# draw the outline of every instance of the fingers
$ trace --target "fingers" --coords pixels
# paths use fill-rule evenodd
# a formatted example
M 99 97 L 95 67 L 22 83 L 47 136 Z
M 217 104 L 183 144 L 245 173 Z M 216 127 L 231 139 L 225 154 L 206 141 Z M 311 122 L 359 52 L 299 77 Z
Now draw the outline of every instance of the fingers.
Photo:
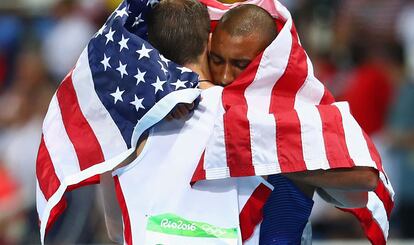
M 190 103 L 192 104 L 179 104 L 171 111 L 169 115 L 166 116 L 166 120 L 168 121 L 175 120 L 173 119 L 178 120 L 186 118 L 190 113 L 192 109 L 193 111 L 194 105 L 194 103 Z

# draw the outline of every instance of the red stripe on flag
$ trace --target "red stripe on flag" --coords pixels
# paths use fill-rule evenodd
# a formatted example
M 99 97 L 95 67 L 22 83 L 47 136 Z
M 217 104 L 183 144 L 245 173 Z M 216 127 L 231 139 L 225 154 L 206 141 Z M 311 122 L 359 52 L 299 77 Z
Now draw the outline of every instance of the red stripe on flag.
M 285 113 L 280 113 L 279 115 L 275 115 L 276 125 L 276 138 L 278 159 L 280 167 L 283 172 L 294 172 L 307 170 L 306 165 L 303 158 L 303 154 L 301 134 L 301 130 L 299 122 L 299 118 L 296 111 L 292 111 Z
M 365 140 L 367 143 L 370 154 L 370 155 L 372 159 L 376 164 L 378 170 L 382 172 L 384 172 L 383 166 L 382 165 L 382 161 L 380 155 L 372 141 L 368 135 L 364 132 L 363 133 Z
M 370 240 L 373 245 L 385 245 L 386 241 L 385 236 L 380 226 L 377 222 L 368 208 L 346 209 L 338 208 L 343 211 L 352 213 L 359 220 L 367 238 Z
M 285 111 L 292 110 L 294 107 L 296 94 L 303 85 L 308 75 L 307 57 L 305 52 L 298 42 L 298 38 L 296 30 L 293 25 L 291 30 L 292 36 L 292 47 L 287 66 L 281 78 L 276 83 L 272 90 L 272 96 L 269 111 L 271 113 L 279 114 Z M 276 117 L 276 138 L 278 157 L 281 168 L 283 172 L 287 171 L 289 172 L 303 170 L 307 169 L 303 157 L 303 153 L 301 135 L 301 127 L 298 115 L 295 111 L 290 117 Z M 283 137 L 279 132 L 283 132 L 285 125 L 290 127 L 289 137 Z
M 384 184 L 380 179 L 378 182 L 378 183 L 377 187 L 375 191 L 375 192 L 383 204 L 385 208 L 387 215 L 389 221 L 391 214 L 391 213 L 394 206 L 394 203 L 392 199 L 388 190 Z
M 58 103 L 60 108 L 64 125 L 69 138 L 74 146 L 79 161 L 80 169 L 82 170 L 86 169 L 96 164 L 104 161 L 103 153 L 99 143 L 92 129 L 81 111 L 74 87 L 72 81 L 72 71 L 64 80 L 57 92 Z
M 263 53 L 262 53 L 252 61 L 252 62 L 235 81 L 223 89 L 222 103 L 226 111 L 223 118 L 225 139 L 227 162 L 231 176 L 248 176 L 255 175 L 255 173 L 252 161 L 250 130 L 250 125 L 247 116 L 247 102 L 244 94 L 248 86 L 254 81 Z M 240 150 L 242 148 L 245 150 Z
M 212 20 L 210 23 L 210 32 L 213 33 L 218 23 L 218 21 L 216 20 Z
M 36 176 L 41 190 L 44 196 L 47 200 L 56 192 L 61 184 L 59 179 L 55 171 L 55 169 L 47 148 L 45 144 L 43 135 L 41 141 L 39 148 L 36 164 Z
M 205 180 L 206 178 L 206 172 L 204 168 L 204 165 L 205 151 L 204 151 L 196 168 L 193 175 L 192 179 L 190 183 L 191 186 L 196 182 L 200 180 Z
M 330 91 L 325 88 L 323 97 L 322 98 L 320 102 L 320 104 L 324 105 L 327 104 L 331 104 L 335 102 L 335 98 L 334 97 L 330 92 Z
M 68 186 L 67 191 L 71 191 L 82 187 L 85 186 L 87 186 L 95 184 L 99 184 L 100 182 L 100 175 L 95 175 L 79 183 L 72 185 Z
M 116 192 L 116 194 L 122 213 L 124 229 L 124 238 L 126 242 L 126 244 L 131 245 L 132 245 L 132 232 L 129 214 L 128 211 L 125 200 L 119 180 L 117 176 L 114 176 L 114 180 Z
M 52 226 L 60 215 L 63 213 L 67 206 L 67 202 L 65 198 L 63 197 L 51 210 L 49 218 L 46 225 L 45 234 L 47 234 Z
M 346 143 L 345 134 L 342 123 L 342 117 L 338 108 L 334 106 L 325 106 L 317 106 L 319 113 L 321 117 L 323 134 L 325 148 L 327 159 L 331 168 L 335 168 L 354 167 L 355 165 L 353 161 L 350 157 Z
M 255 171 L 253 165 L 251 147 L 250 129 L 250 125 L 247 116 L 247 110 L 246 106 L 235 106 L 230 108 L 230 110 L 225 113 L 223 122 L 224 124 L 224 132 L 225 136 L 227 164 L 230 170 L 230 176 L 255 176 Z
M 292 47 L 287 66 L 284 73 L 276 83 L 272 90 L 272 97 L 270 107 L 269 109 L 270 113 L 277 113 L 293 109 L 294 107 L 296 94 L 303 85 L 307 77 L 308 73 L 307 61 L 307 57 L 305 52 L 298 42 L 298 38 L 296 30 L 294 24 L 291 29 L 292 39 Z
M 268 187 L 261 183 L 255 190 L 249 198 L 246 203 L 243 207 L 239 215 L 241 232 L 243 242 L 250 238 L 253 233 L 256 226 L 262 221 L 263 217 L 263 208 L 265 203 L 270 195 L 272 191 Z

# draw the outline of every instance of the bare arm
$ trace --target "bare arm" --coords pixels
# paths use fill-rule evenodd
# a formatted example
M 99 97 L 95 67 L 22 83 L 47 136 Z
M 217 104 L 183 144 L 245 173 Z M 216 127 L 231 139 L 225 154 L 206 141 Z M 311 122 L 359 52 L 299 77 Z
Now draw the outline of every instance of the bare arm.
M 361 207 L 365 206 L 368 200 L 368 191 L 374 190 L 376 188 L 378 180 L 378 173 L 376 169 L 365 167 L 357 167 L 349 169 L 343 169 L 321 170 L 309 171 L 297 173 L 285 174 L 290 179 L 308 196 L 313 195 L 312 187 L 316 188 L 317 193 L 326 201 L 340 207 L 353 208 Z
M 100 194 L 104 209 L 106 226 L 109 239 L 116 243 L 121 244 L 123 243 L 123 228 L 122 215 L 121 210 L 118 204 L 115 191 L 113 178 L 111 173 L 105 173 L 101 175 L 101 182 L 99 185 L 99 194 Z
M 319 196 L 327 202 L 335 205 L 336 206 L 346 208 L 358 208 L 363 207 L 367 204 L 368 200 L 368 192 L 365 191 L 361 192 L 349 191 L 337 190 L 326 188 L 317 188 L 316 190 Z
M 106 226 L 109 239 L 116 243 L 121 244 L 123 243 L 123 230 L 122 213 L 117 200 L 115 189 L 114 181 L 111 173 L 108 172 L 101 175 L 101 181 L 99 185 L 99 194 L 100 194 L 104 209 Z M 130 156 L 122 163 L 118 167 L 122 167 L 132 162 L 142 151 L 148 138 L 148 134 L 144 134 L 140 139 L 135 153 Z
M 378 171 L 372 168 L 366 167 L 353 167 L 355 168 L 343 169 L 317 170 L 295 173 L 286 174 L 284 175 L 295 181 L 301 182 L 315 187 L 333 189 L 347 191 L 370 191 L 375 189 L 377 185 L 378 181 Z

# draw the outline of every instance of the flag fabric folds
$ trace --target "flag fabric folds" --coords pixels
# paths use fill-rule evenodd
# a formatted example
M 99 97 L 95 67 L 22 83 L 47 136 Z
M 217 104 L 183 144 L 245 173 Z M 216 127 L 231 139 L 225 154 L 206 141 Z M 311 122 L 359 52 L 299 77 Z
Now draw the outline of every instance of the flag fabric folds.
M 264 175 L 322 169 L 349 168 L 356 166 L 367 166 L 379 170 L 380 179 L 376 190 L 368 193 L 369 199 L 365 208 L 344 210 L 352 213 L 359 219 L 368 239 L 374 244 L 385 244 L 387 239 L 390 214 L 393 207 L 393 189 L 383 169 L 380 157 L 369 137 L 365 134 L 353 117 L 346 102 L 335 103 L 333 96 L 314 75 L 312 63 L 300 43 L 299 37 L 289 12 L 282 4 L 275 0 L 253 0 L 245 2 L 264 7 L 272 14 L 276 21 L 279 33 L 271 45 L 254 60 L 244 72 L 230 85 L 223 89 L 222 103 L 225 110 L 216 122 L 214 131 L 193 177 L 192 182 L 203 180 L 245 176 Z M 222 4 L 214 0 L 200 0 L 208 7 L 213 28 L 216 22 L 229 9 L 244 3 L 229 5 Z
M 165 58 L 147 42 L 146 16 L 156 1 L 141 1 L 129 0 L 123 2 L 91 40 L 80 56 L 75 67 L 64 79 L 51 100 L 42 128 L 43 133 L 36 164 L 37 188 L 37 209 L 40 222 L 42 243 L 46 231 L 66 206 L 64 193 L 84 185 L 99 182 L 99 174 L 111 170 L 134 151 L 141 134 L 163 118 L 179 103 L 190 103 L 199 97 L 200 90 L 196 88 L 198 84 L 198 75 L 187 68 L 181 67 Z
M 253 0 L 248 2 L 264 6 L 276 19 L 279 33 L 275 41 L 253 61 L 238 79 L 224 89 L 222 96 L 223 113 L 218 116 L 213 133 L 193 177 L 193 181 L 246 176 L 263 175 L 320 169 L 349 168 L 355 166 L 368 166 L 377 169 L 380 174 L 378 188 L 369 194 L 369 201 L 365 208 L 343 210 L 353 213 L 361 222 L 367 236 L 373 244 L 385 244 L 388 234 L 389 217 L 393 206 L 393 190 L 382 167 L 380 157 L 369 137 L 361 129 L 352 116 L 346 103 L 336 103 L 331 95 L 314 75 L 311 61 L 302 47 L 289 11 L 276 0 Z M 110 171 L 134 151 L 138 140 L 142 133 L 166 116 L 177 103 L 191 103 L 201 94 L 197 88 L 198 76 L 190 70 L 178 66 L 164 57 L 146 41 L 146 16 L 157 0 L 125 0 L 90 41 L 73 69 L 63 81 L 53 97 L 43 124 L 43 133 L 36 164 L 37 186 L 37 203 L 42 243 L 46 231 L 66 206 L 64 192 L 99 181 L 99 174 Z M 232 5 L 224 5 L 214 0 L 199 0 L 208 6 L 213 25 Z M 250 230 L 242 237 L 247 240 L 260 217 L 249 222 Z M 241 221 L 257 214 L 245 211 L 246 215 L 240 214 Z

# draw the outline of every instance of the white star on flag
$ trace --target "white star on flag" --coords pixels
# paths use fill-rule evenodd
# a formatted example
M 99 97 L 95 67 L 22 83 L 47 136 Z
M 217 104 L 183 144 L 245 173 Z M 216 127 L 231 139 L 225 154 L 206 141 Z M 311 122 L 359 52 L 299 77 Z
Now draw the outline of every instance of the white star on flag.
M 105 36 L 107 39 L 105 44 L 108 44 L 109 41 L 114 41 L 113 36 L 115 32 L 114 30 L 113 32 L 111 27 L 109 31 Z
M 127 8 L 125 7 L 121 10 L 117 10 L 115 11 L 116 13 L 115 19 L 116 17 L 120 17 L 122 18 L 124 16 L 128 16 Z
M 135 20 L 132 26 L 132 27 L 136 27 L 135 26 L 140 24 L 141 22 L 145 22 L 144 21 L 141 16 L 142 14 L 142 13 L 137 16 L 139 17 L 135 17 Z
M 151 84 L 153 87 L 154 85 L 155 91 L 155 95 L 159 90 L 163 91 L 163 86 L 162 88 L 163 84 L 167 81 L 162 81 L 158 78 L 160 77 L 157 77 L 157 81 L 156 82 Z
M 145 44 L 143 44 L 141 49 L 136 51 L 139 55 L 140 55 L 139 60 L 144 57 L 150 58 L 150 57 L 149 53 L 153 50 L 151 49 L 147 49 L 145 46 Z
M 135 94 L 135 100 L 129 103 L 135 106 L 137 112 L 138 111 L 142 108 L 142 109 L 146 109 L 145 108 L 142 103 L 144 99 L 145 98 L 139 99 Z
M 137 80 L 136 86 L 137 85 L 141 82 L 144 82 L 145 84 L 145 80 L 144 77 L 146 73 L 147 72 L 141 72 L 138 68 L 137 70 L 137 74 L 134 76 Z
M 129 49 L 127 43 L 129 39 L 130 38 L 125 38 L 123 34 L 122 37 L 122 39 L 119 43 L 120 47 L 120 51 L 121 53 L 122 49 L 127 48 L 125 49 Z
M 192 72 L 192 70 L 188 68 L 184 67 L 178 67 L 176 68 L 182 72 L 180 73 L 191 72 Z
M 160 53 L 160 58 L 165 64 L 166 62 L 167 67 L 169 65 L 167 64 L 171 61 L 170 60 L 166 58 L 161 54 Z
M 118 70 L 120 73 L 122 79 L 124 75 L 128 75 L 127 71 L 126 70 L 127 64 L 125 64 L 125 65 L 120 62 L 122 61 L 119 61 L 119 67 L 115 70 Z
M 159 61 L 158 60 L 159 65 L 160 63 L 161 69 L 164 73 L 165 74 L 167 74 L 168 70 L 165 68 L 163 63 Z
M 114 97 L 114 104 L 118 103 L 116 102 L 119 101 L 123 102 L 122 95 L 125 91 L 120 91 L 120 90 L 118 86 L 115 92 L 110 94 L 110 95 Z
M 112 68 L 110 64 L 109 63 L 109 59 L 110 61 L 111 57 L 106 57 L 105 53 L 104 56 L 104 58 L 101 62 L 102 65 L 104 65 L 104 70 L 106 71 L 108 67 L 111 68 Z
M 99 36 L 99 35 L 103 35 L 103 33 L 107 26 L 105 23 L 98 31 L 95 36 L 95 38 Z
M 177 90 L 182 87 L 185 88 L 186 88 L 185 83 L 187 82 L 182 81 L 178 79 L 177 80 L 175 83 L 170 83 L 175 86 L 175 90 Z

